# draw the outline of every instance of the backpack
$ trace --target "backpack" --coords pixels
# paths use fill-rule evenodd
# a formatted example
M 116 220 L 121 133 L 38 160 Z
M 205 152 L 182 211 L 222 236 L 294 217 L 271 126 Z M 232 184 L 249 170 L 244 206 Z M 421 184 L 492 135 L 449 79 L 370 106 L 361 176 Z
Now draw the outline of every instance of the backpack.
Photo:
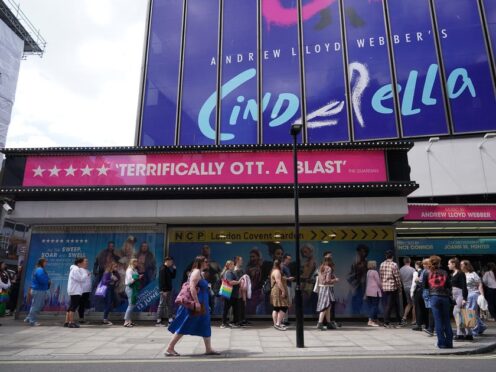
M 428 278 L 429 288 L 432 289 L 444 289 L 446 284 L 447 276 L 444 272 L 440 271 L 429 272 Z
M 272 287 L 270 277 L 268 277 L 264 282 L 262 286 L 262 291 L 264 294 L 269 295 L 271 293 Z

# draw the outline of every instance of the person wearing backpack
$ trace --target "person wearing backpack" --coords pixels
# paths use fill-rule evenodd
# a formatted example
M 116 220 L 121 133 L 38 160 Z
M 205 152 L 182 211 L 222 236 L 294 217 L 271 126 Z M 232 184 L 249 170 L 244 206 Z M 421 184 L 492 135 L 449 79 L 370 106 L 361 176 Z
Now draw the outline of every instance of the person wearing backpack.
M 429 290 L 432 311 L 435 321 L 435 326 L 437 338 L 437 347 L 441 349 L 453 348 L 453 334 L 450 319 L 450 298 L 452 290 L 451 279 L 448 273 L 444 270 L 440 268 L 441 260 L 440 256 L 430 256 L 431 268 L 425 283 L 425 288 Z

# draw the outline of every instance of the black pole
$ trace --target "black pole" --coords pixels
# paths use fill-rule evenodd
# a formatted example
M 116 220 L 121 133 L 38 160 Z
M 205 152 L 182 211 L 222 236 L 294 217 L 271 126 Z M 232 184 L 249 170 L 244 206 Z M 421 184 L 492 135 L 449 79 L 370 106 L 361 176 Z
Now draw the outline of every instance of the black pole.
M 294 165 L 293 169 L 294 173 L 294 197 L 295 219 L 295 241 L 296 269 L 295 305 L 296 325 L 296 344 L 297 348 L 304 348 L 304 330 L 303 305 L 301 289 L 301 281 L 300 270 L 301 266 L 300 259 L 300 245 L 299 222 L 299 202 L 297 160 L 297 138 L 298 132 L 292 135 L 294 140 L 293 145 L 293 159 Z

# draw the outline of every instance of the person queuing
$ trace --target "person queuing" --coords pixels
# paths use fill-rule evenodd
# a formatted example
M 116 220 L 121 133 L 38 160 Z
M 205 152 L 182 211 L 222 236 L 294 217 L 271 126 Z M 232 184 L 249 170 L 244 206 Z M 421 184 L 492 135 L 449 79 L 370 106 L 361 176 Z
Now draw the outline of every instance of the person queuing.
M 49 278 L 48 274 L 46 270 L 46 266 L 48 262 L 46 258 L 42 258 L 38 260 L 37 266 L 33 273 L 32 278 L 30 290 L 31 292 L 31 305 L 30 310 L 27 316 L 24 320 L 24 322 L 32 326 L 39 326 L 41 325 L 37 320 L 39 314 L 45 303 L 47 292 L 50 287 L 51 282 Z
M 366 289 L 365 294 L 369 312 L 368 322 L 367 326 L 378 327 L 379 325 L 378 317 L 379 307 L 379 303 L 382 296 L 382 283 L 378 272 L 377 271 L 377 265 L 376 261 L 372 260 L 367 263 L 368 272 L 367 270 L 366 285 Z
M 167 329 L 174 334 L 166 349 L 165 356 L 170 357 L 181 356 L 175 349 L 176 343 L 185 335 L 202 336 L 205 346 L 205 355 L 221 355 L 211 347 L 211 321 L 209 309 L 209 290 L 208 281 L 202 277 L 202 271 L 208 268 L 208 260 L 203 256 L 197 256 L 193 263 L 191 272 L 189 276 L 189 286 L 191 295 L 194 301 L 194 309 L 191 310 L 183 306 L 179 306 L 176 316 Z
M 494 262 L 490 262 L 487 264 L 488 272 L 487 270 L 483 276 L 482 281 L 486 287 L 485 294 L 486 299 L 488 303 L 488 309 L 493 321 L 496 321 L 496 265 Z
M 114 301 L 116 293 L 116 288 L 119 284 L 120 280 L 120 275 L 118 271 L 118 263 L 112 261 L 106 268 L 102 278 L 102 284 L 106 286 L 107 288 L 104 299 L 105 305 L 102 323 L 105 325 L 114 325 L 108 318 L 113 306 Z
M 81 269 L 86 275 L 84 277 L 84 282 L 82 286 L 82 292 L 79 307 L 78 306 L 79 323 L 84 324 L 85 322 L 84 315 L 85 317 L 85 310 L 90 307 L 90 296 L 92 289 L 92 285 L 91 274 L 88 270 L 88 259 L 84 259 Z
M 159 272 L 159 285 L 160 297 L 158 309 L 157 308 L 156 326 L 163 326 L 162 322 L 164 321 L 168 323 L 172 318 L 172 281 L 176 276 L 176 267 L 174 264 L 173 257 L 167 256 Z
M 224 303 L 222 321 L 220 328 L 225 328 L 229 327 L 233 328 L 237 328 L 238 316 L 238 309 L 237 305 L 239 289 L 239 282 L 234 272 L 235 266 L 233 260 L 228 260 L 225 264 L 223 271 L 221 273 L 221 278 L 229 283 L 232 287 L 231 297 L 228 299 L 224 297 Z M 232 309 L 233 315 L 233 321 L 231 322 L 228 321 L 229 311 Z
M 86 268 L 87 266 L 87 259 L 80 257 L 74 261 L 74 265 L 71 265 L 68 280 L 67 288 L 67 292 L 70 297 L 70 303 L 66 313 L 64 327 L 75 328 L 80 328 L 79 324 L 75 323 L 74 318 L 74 313 L 78 308 L 80 304 L 81 296 L 83 292 L 83 286 L 89 273 L 87 270 L 84 270 L 84 262 L 86 262 Z
M 412 312 L 412 323 L 415 323 L 415 309 L 413 304 L 413 300 L 411 296 L 411 288 L 412 284 L 413 276 L 415 269 L 411 267 L 411 261 L 409 257 L 403 257 L 403 265 L 399 271 L 404 293 L 406 300 L 406 304 L 401 322 L 401 325 L 406 325 L 409 314 Z
M 422 261 L 415 261 L 415 271 L 413 275 L 412 284 L 410 294 L 413 299 L 414 305 L 415 306 L 416 324 L 412 328 L 412 330 L 417 331 L 423 331 L 423 326 L 428 327 L 429 321 L 429 316 L 425 304 L 423 297 L 423 285 L 421 281 L 422 279 L 423 270 Z
M 282 275 L 281 266 L 281 260 L 276 259 L 273 264 L 273 268 L 270 277 L 271 283 L 270 302 L 273 308 L 272 314 L 273 324 L 274 328 L 281 331 L 285 331 L 288 329 L 282 323 L 286 312 L 288 311 L 288 305 L 289 307 L 287 292 L 288 294 L 287 282 L 286 278 Z
M 126 271 L 125 282 L 126 287 L 125 291 L 128 298 L 128 306 L 125 313 L 123 326 L 127 328 L 134 327 L 136 324 L 132 322 L 132 313 L 136 305 L 137 301 L 137 296 L 139 289 L 140 281 L 144 275 L 138 273 L 138 259 L 133 258 L 129 261 L 129 265 Z
M 249 324 L 246 318 L 246 288 L 241 288 L 241 279 L 245 274 L 243 267 L 243 258 L 240 256 L 236 256 L 234 259 L 235 268 L 234 266 L 234 273 L 236 277 L 236 280 L 240 282 L 239 285 L 239 289 L 237 293 L 237 297 L 238 297 L 236 302 L 238 318 L 236 322 L 235 322 L 237 326 L 241 327 L 245 327 Z
M 450 321 L 450 298 L 452 290 L 450 277 L 446 271 L 440 268 L 441 258 L 435 255 L 430 257 L 431 269 L 428 275 L 428 279 L 425 283 L 425 288 L 429 290 L 432 311 L 435 321 L 435 325 L 437 340 L 437 347 L 441 349 L 453 348 L 453 334 Z
M 422 295 L 424 303 L 428 317 L 427 328 L 424 328 L 424 332 L 426 332 L 429 336 L 433 336 L 434 332 L 435 322 L 432 311 L 431 300 L 429 291 L 426 287 L 426 283 L 432 266 L 430 259 L 427 258 L 422 261 L 423 269 L 420 279 L 420 284 L 422 287 Z
M 395 309 L 397 321 L 400 322 L 399 306 L 398 302 L 399 292 L 401 288 L 401 281 L 397 264 L 393 260 L 393 252 L 389 249 L 386 253 L 386 260 L 380 264 L 380 276 L 382 284 L 383 294 L 383 299 L 385 304 L 384 315 L 384 328 L 390 328 L 394 327 L 390 321 L 392 309 Z
M 290 268 L 292 257 L 287 253 L 283 255 L 282 263 L 281 267 L 283 276 L 286 278 L 288 289 L 288 302 L 289 306 L 287 311 L 283 320 L 283 325 L 288 326 L 290 325 L 289 320 L 289 311 L 292 305 L 294 297 L 294 289 L 292 283 L 295 279 L 291 274 Z
M 7 271 L 5 262 L 0 261 L 0 316 L 5 316 L 6 312 L 7 303 L 9 302 L 9 292 L 11 285 L 10 279 L 9 275 Z
M 471 263 L 467 260 L 463 260 L 461 263 L 461 270 L 465 273 L 466 277 L 466 283 L 468 292 L 467 301 L 467 305 L 468 309 L 474 310 L 476 314 L 477 321 L 476 326 L 471 330 L 472 336 L 478 336 L 482 334 L 486 329 L 485 325 L 480 318 L 479 311 L 479 307 L 477 303 L 477 300 L 480 295 L 484 295 L 483 285 L 481 280 L 477 273 L 475 272 Z
M 466 275 L 461 271 L 460 262 L 457 258 L 453 258 L 448 261 L 448 267 L 452 272 L 451 278 L 452 292 L 452 297 L 454 301 L 453 314 L 456 326 L 456 334 L 455 341 L 474 340 L 470 332 L 465 332 L 465 328 L 462 327 L 463 319 L 462 321 L 461 309 L 467 303 L 468 292 L 466 284 Z
M 329 329 L 323 324 L 324 318 L 329 325 L 331 321 L 330 317 L 332 302 L 335 300 L 334 289 L 332 285 L 338 281 L 339 279 L 333 276 L 334 267 L 334 263 L 331 257 L 327 256 L 324 260 L 319 269 L 318 283 L 318 298 L 316 311 L 319 313 L 319 318 L 317 326 L 318 329 L 323 330 Z

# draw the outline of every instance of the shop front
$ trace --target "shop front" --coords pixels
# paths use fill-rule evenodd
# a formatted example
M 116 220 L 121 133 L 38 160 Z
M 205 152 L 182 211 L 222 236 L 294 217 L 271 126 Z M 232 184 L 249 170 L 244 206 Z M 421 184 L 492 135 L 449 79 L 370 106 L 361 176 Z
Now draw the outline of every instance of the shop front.
M 137 257 L 144 277 L 138 297 L 137 310 L 142 318 L 152 317 L 157 305 L 158 292 L 156 282 L 157 271 L 166 255 L 173 256 L 179 272 L 173 284 L 176 294 L 187 273 L 189 264 L 197 254 L 207 255 L 210 261 L 209 279 L 214 295 L 219 283 L 219 274 L 226 261 L 240 255 L 252 285 L 247 310 L 249 317 L 268 317 L 270 312 L 269 300 L 261 291 L 261 285 L 270 272 L 273 260 L 287 253 L 293 257 L 292 272 L 296 273 L 292 158 L 289 145 L 246 146 L 133 148 L 5 150 L 7 161 L 0 195 L 15 207 L 9 218 L 30 226 L 31 239 L 28 250 L 21 309 L 25 310 L 31 271 L 40 256 L 49 259 L 48 271 L 52 278 L 49 301 L 43 311 L 51 313 L 63 313 L 67 302 L 66 281 L 70 265 L 76 257 L 86 256 L 89 260 L 95 290 L 102 265 L 114 260 L 122 273 L 130 257 Z M 313 292 L 314 274 L 325 252 L 332 251 L 336 266 L 336 274 L 340 280 L 336 287 L 338 317 L 354 317 L 365 314 L 363 295 L 367 260 L 383 261 L 384 251 L 395 248 L 394 223 L 408 212 L 406 196 L 418 186 L 410 180 L 406 154 L 412 142 L 377 142 L 353 144 L 299 145 L 300 205 L 301 274 L 305 316 L 313 316 L 316 298 Z M 127 299 L 118 289 L 114 304 L 116 313 L 125 310 Z M 214 297 L 211 306 L 214 315 L 220 315 L 221 301 Z M 99 313 L 103 306 L 94 296 L 90 311 Z

